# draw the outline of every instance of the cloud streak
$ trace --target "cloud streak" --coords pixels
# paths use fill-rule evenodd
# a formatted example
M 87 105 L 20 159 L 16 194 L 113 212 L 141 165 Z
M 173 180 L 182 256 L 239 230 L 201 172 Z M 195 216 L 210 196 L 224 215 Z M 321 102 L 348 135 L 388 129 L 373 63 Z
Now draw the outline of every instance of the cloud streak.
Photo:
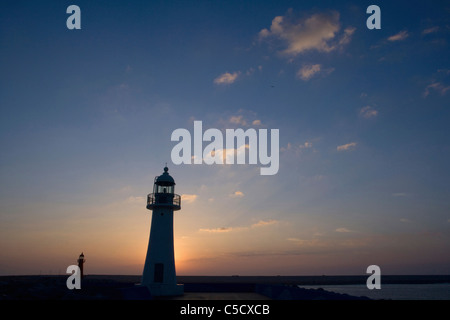
M 354 231 L 344 227 L 339 227 L 341 228 L 337 228 L 335 231 L 335 232 L 342 233 L 352 233 L 356 231 Z
M 408 31 L 404 30 L 396 34 L 389 37 L 388 38 L 387 40 L 393 42 L 400 41 L 404 40 L 409 37 Z
M 276 225 L 280 222 L 277 220 L 269 219 L 271 220 L 260 220 L 257 222 L 248 226 L 227 227 L 213 228 L 203 228 L 199 229 L 199 232 L 212 234 L 215 233 L 223 233 L 236 232 L 243 231 L 251 229 L 267 227 L 272 225 Z
M 334 71 L 334 68 L 323 69 L 321 64 L 317 64 L 307 64 L 309 65 L 304 65 L 297 73 L 297 77 L 305 81 L 307 81 L 314 77 L 318 75 L 322 75 L 324 76 L 328 75 Z
M 357 145 L 357 143 L 353 142 L 351 143 L 346 144 L 338 146 L 337 147 L 337 151 L 348 151 L 354 149 Z
M 440 26 L 436 26 L 432 27 L 425 29 L 422 31 L 422 35 L 425 35 L 438 32 L 440 28 L 438 27 Z
M 218 85 L 228 85 L 234 83 L 238 78 L 240 74 L 239 70 L 238 72 L 229 73 L 229 72 L 224 73 L 216 78 L 214 79 L 214 83 Z

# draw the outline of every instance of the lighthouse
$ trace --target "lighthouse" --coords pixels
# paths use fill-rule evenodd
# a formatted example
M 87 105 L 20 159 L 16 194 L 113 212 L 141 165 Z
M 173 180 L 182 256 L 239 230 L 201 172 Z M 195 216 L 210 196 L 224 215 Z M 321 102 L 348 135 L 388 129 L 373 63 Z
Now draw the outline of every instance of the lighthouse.
M 80 268 L 80 274 L 82 279 L 84 276 L 84 264 L 86 260 L 85 261 L 83 251 L 79 256 L 78 261 L 77 259 L 79 270 Z
M 181 210 L 181 197 L 174 193 L 175 189 L 175 180 L 169 175 L 167 165 L 162 175 L 155 177 L 153 191 L 147 197 L 147 209 L 152 210 L 152 217 L 149 242 L 143 273 L 142 281 L 141 285 L 148 287 L 152 296 L 171 296 L 182 295 L 184 291 L 183 285 L 178 285 L 176 281 L 176 275 L 174 253 L 173 218 L 175 211 Z

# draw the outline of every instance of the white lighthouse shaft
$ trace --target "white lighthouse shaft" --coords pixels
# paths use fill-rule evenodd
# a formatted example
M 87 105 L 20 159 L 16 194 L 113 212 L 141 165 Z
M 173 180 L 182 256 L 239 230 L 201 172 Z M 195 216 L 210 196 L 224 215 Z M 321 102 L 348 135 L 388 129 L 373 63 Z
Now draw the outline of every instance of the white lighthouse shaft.
M 176 278 L 174 252 L 173 227 L 173 210 L 162 208 L 154 208 L 152 216 L 151 230 L 148 248 L 142 280 L 142 284 L 148 286 L 154 284 L 176 285 Z

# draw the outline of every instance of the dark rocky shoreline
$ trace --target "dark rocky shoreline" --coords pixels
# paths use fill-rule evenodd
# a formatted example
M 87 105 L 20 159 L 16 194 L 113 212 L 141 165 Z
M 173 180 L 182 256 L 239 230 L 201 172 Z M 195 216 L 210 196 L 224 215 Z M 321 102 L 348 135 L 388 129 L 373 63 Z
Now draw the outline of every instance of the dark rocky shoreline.
M 358 284 L 365 283 L 367 276 L 277 276 L 271 277 L 229 276 L 219 277 L 197 276 L 178 276 L 178 282 L 184 284 L 186 293 L 195 292 L 254 292 L 276 300 L 369 300 L 365 297 L 354 297 L 344 294 L 329 292 L 322 289 L 308 289 L 298 288 L 297 285 L 319 285 Z M 129 298 L 126 293 L 130 288 L 134 288 L 141 278 L 140 276 L 112 275 L 89 275 L 83 278 L 81 290 L 69 290 L 66 286 L 67 275 L 59 276 L 0 276 L 0 300 L 121 300 Z M 413 284 L 438 283 L 450 283 L 450 276 L 382 276 L 382 283 Z

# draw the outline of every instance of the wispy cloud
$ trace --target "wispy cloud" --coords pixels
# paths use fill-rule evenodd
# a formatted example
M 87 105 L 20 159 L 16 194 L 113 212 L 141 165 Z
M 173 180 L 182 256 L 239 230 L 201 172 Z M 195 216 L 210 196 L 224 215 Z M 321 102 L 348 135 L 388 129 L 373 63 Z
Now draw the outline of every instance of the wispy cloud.
M 182 201 L 185 203 L 189 204 L 195 202 L 198 196 L 199 195 L 193 194 L 182 194 L 181 197 Z
M 423 97 L 425 97 L 429 96 L 432 90 L 437 92 L 441 95 L 443 96 L 444 95 L 450 90 L 450 86 L 446 86 L 439 82 L 433 82 L 426 87 L 423 94 Z
M 343 35 L 339 41 L 339 45 L 343 46 L 344 45 L 348 44 L 351 40 L 353 35 L 356 30 L 357 29 L 353 27 L 349 27 L 344 30 L 344 34 Z
M 337 151 L 346 151 L 351 150 L 356 147 L 357 143 L 353 142 L 351 143 L 346 144 L 338 146 L 337 147 Z
M 295 56 L 301 53 L 312 50 L 316 50 L 320 52 L 330 52 L 337 49 L 350 42 L 355 29 L 350 27 L 345 29 L 341 38 L 336 40 L 340 27 L 340 17 L 339 13 L 335 11 L 324 13 L 318 13 L 299 19 L 295 19 L 291 9 L 285 16 L 278 16 L 273 19 L 270 29 L 264 28 L 259 33 L 259 39 L 264 40 L 275 38 L 280 40 L 286 45 L 285 49 L 281 51 L 282 55 Z
M 311 148 L 312 148 L 313 145 L 312 142 L 310 142 L 306 141 L 305 143 L 299 146 L 300 149 Z
M 251 125 L 255 126 L 259 126 L 263 123 L 262 122 L 261 120 L 257 118 L 257 114 L 251 111 L 241 109 L 235 114 L 227 117 L 227 118 L 219 120 L 221 121 L 219 122 L 227 127 L 225 128 L 230 128 L 230 125 L 240 127 L 250 127 Z
M 292 238 L 289 238 L 286 240 L 294 242 L 300 242 L 304 240 L 297 238 L 290 237 Z
M 410 194 L 403 192 L 399 192 L 401 193 L 393 193 L 392 196 L 395 197 L 408 197 L 409 195 Z
M 307 81 L 310 79 L 321 70 L 321 65 L 319 64 L 315 64 L 313 65 L 304 65 L 297 73 L 297 77 L 301 78 L 302 80 Z
M 251 229 L 266 227 L 277 224 L 280 222 L 278 220 L 274 220 L 270 219 L 272 220 L 261 220 L 249 226 L 226 227 L 214 228 L 203 228 L 199 229 L 199 232 L 214 233 L 223 233 L 236 232 L 243 231 Z
M 214 83 L 220 85 L 225 85 L 234 83 L 238 78 L 240 74 L 240 71 L 239 71 L 231 73 L 227 72 L 221 75 L 214 79 Z
M 146 198 L 142 196 L 129 196 L 126 200 L 127 203 L 134 204 L 144 204 L 146 202 Z
M 236 198 L 240 198 L 244 197 L 244 193 L 240 191 L 235 191 L 234 193 L 230 194 L 230 197 Z
M 409 37 L 409 33 L 405 30 L 403 30 L 396 34 L 389 37 L 388 38 L 387 40 L 392 42 L 405 40 L 405 39 Z
M 239 116 L 231 116 L 229 120 L 230 123 L 243 126 L 247 126 L 247 122 L 242 115 L 237 115 Z
M 199 229 L 200 232 L 215 233 L 225 233 L 233 231 L 237 230 L 235 229 L 237 228 L 226 227 L 222 227 L 220 228 L 203 228 Z
M 422 35 L 425 35 L 438 32 L 440 28 L 438 27 L 440 26 L 436 26 L 432 27 L 425 29 L 422 31 Z
M 284 152 L 282 153 L 288 152 L 292 153 L 296 155 L 300 155 L 303 152 L 307 150 L 305 149 L 311 149 L 314 153 L 317 150 L 313 149 L 313 143 L 308 141 L 307 141 L 302 144 L 296 145 L 289 142 L 287 143 L 286 147 L 282 147 L 280 148 L 280 152 Z
M 256 223 L 250 226 L 253 228 L 258 227 L 263 227 L 276 224 L 279 222 L 276 220 L 270 220 L 264 221 L 266 220 L 261 220 Z
M 344 227 L 339 227 L 341 228 L 337 228 L 335 231 L 335 232 L 342 233 L 351 233 L 355 232 L 355 231 L 348 229 Z
M 361 117 L 366 118 L 366 119 L 375 117 L 378 115 L 378 111 L 373 108 L 370 106 L 366 106 L 362 108 L 361 107 L 359 114 Z
M 309 80 L 313 77 L 319 75 L 326 76 L 332 73 L 335 69 L 333 68 L 328 68 L 324 69 L 321 64 L 317 64 L 311 65 L 313 64 L 307 64 L 309 65 L 305 65 L 301 68 L 299 70 L 297 73 L 297 77 L 305 81 Z
M 219 161 L 215 163 L 218 163 L 222 164 L 227 163 L 232 163 L 235 156 L 238 158 L 245 155 L 247 151 L 250 147 L 249 144 L 244 144 L 236 148 L 225 148 L 213 150 L 209 153 L 203 155 L 203 160 L 207 163 L 214 163 L 214 161 Z M 195 156 L 191 156 L 191 160 L 195 160 Z

